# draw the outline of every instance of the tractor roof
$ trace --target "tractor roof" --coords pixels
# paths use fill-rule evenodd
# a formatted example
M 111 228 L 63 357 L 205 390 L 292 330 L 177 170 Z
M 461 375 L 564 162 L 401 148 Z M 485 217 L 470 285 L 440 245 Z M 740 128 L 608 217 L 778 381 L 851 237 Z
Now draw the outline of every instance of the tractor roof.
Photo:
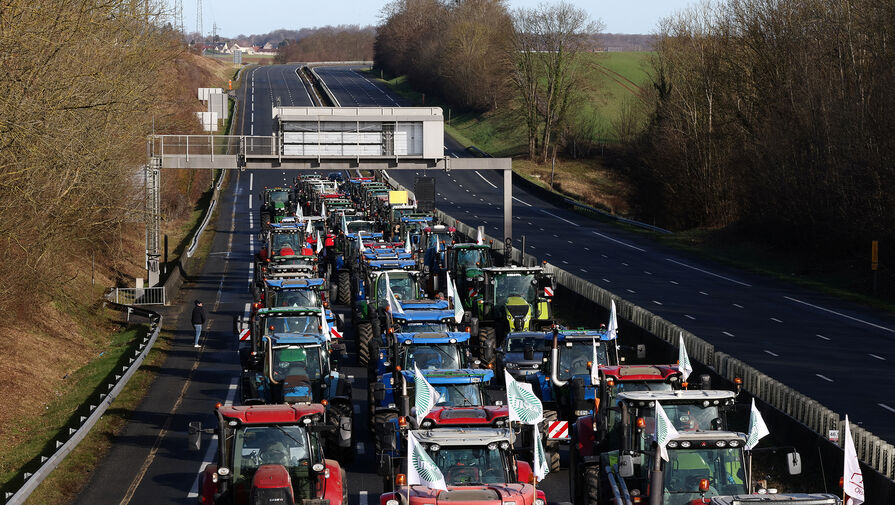
M 746 435 L 743 433 L 727 431 L 717 431 L 712 430 L 708 431 L 680 431 L 674 440 L 679 442 L 684 441 L 692 442 L 689 447 L 683 447 L 692 449 L 697 448 L 707 448 L 724 447 L 720 444 L 715 443 L 719 441 L 723 441 L 729 443 L 734 441 L 733 447 L 741 447 L 745 445 L 746 439 Z M 669 450 L 677 448 L 669 445 Z
M 272 288 L 279 289 L 297 288 L 298 289 L 314 288 L 324 286 L 325 280 L 321 278 L 303 278 L 301 279 L 281 279 L 271 280 L 269 279 L 265 280 L 266 285 Z
M 218 409 L 222 416 L 227 419 L 235 419 L 245 424 L 295 424 L 301 422 L 302 418 L 311 415 L 322 415 L 324 411 L 323 405 L 317 404 L 304 405 L 282 404 L 272 405 L 230 406 L 223 406 Z
M 571 342 L 578 341 L 584 341 L 589 342 L 593 340 L 602 341 L 606 341 L 613 340 L 606 329 L 580 329 L 578 330 L 561 330 L 558 334 L 559 341 Z M 552 339 L 552 332 L 548 332 L 548 334 Z
M 488 244 L 466 243 L 455 243 L 450 246 L 451 248 L 456 249 L 489 249 L 492 247 Z
M 322 345 L 325 340 L 324 336 L 317 334 L 275 333 L 273 336 L 274 340 L 273 345 Z
M 270 231 L 273 233 L 284 233 L 288 232 L 291 233 L 303 231 L 304 227 L 298 223 L 294 222 L 282 222 L 280 223 L 270 223 Z
M 678 390 L 674 391 L 649 391 L 623 392 L 618 395 L 618 401 L 626 400 L 632 402 L 648 402 L 657 401 L 661 403 L 686 404 L 686 403 L 709 402 L 716 405 L 725 402 L 735 400 L 736 392 L 721 390 Z
M 434 407 L 424 418 L 430 420 L 439 426 L 466 425 L 473 425 L 490 426 L 494 423 L 500 421 L 506 422 L 509 415 L 509 411 L 507 406 L 478 406 L 474 407 Z
M 494 442 L 513 442 L 513 434 L 511 429 L 505 428 L 441 428 L 432 430 L 417 430 L 412 432 L 421 443 L 430 444 L 434 443 L 443 446 L 485 446 Z
M 398 271 L 398 270 L 402 271 L 413 270 L 416 265 L 416 262 L 412 260 L 402 259 L 380 259 L 368 261 L 370 268 L 380 271 L 393 270 Z
M 291 191 L 291 189 L 290 188 L 280 187 L 265 187 L 264 190 L 265 192 L 282 191 Z
M 600 370 L 603 375 L 612 377 L 619 382 L 632 381 L 659 381 L 663 382 L 671 376 L 681 374 L 677 365 L 621 365 L 617 366 L 601 366 Z
M 318 307 L 266 307 L 258 310 L 256 315 L 261 316 L 292 316 L 315 315 L 320 315 L 322 309 Z
M 428 215 L 408 215 L 401 217 L 401 221 L 405 223 L 428 223 L 433 221 L 433 217 Z
M 494 378 L 494 371 L 489 369 L 432 369 L 430 370 L 419 370 L 428 382 L 434 385 L 471 384 L 489 382 Z M 414 375 L 414 371 L 410 370 L 403 370 L 402 372 L 407 380 L 413 380 Z
M 443 310 L 448 309 L 449 305 L 446 300 L 418 299 L 413 300 L 406 300 L 400 301 L 401 307 L 405 310 Z
M 508 274 L 515 273 L 524 274 L 539 273 L 543 271 L 543 268 L 539 266 L 530 267 L 516 266 L 505 266 L 501 267 L 492 267 L 482 268 L 483 271 L 494 274 Z
M 838 497 L 830 494 L 811 494 L 795 493 L 779 494 L 757 493 L 748 495 L 718 496 L 707 498 L 707 504 L 716 505 L 734 505 L 765 504 L 772 505 L 776 504 L 811 505 L 838 505 L 841 503 Z
M 405 345 L 420 345 L 443 344 L 454 344 L 468 341 L 471 335 L 467 332 L 442 332 L 438 333 L 432 332 L 402 332 L 395 334 L 395 339 Z
M 455 314 L 453 310 L 439 310 L 435 309 L 417 310 L 407 310 L 409 307 L 404 306 L 405 311 L 403 316 L 395 314 L 393 318 L 406 322 L 442 322 L 448 319 L 453 323 Z M 403 305 L 403 302 L 399 302 Z

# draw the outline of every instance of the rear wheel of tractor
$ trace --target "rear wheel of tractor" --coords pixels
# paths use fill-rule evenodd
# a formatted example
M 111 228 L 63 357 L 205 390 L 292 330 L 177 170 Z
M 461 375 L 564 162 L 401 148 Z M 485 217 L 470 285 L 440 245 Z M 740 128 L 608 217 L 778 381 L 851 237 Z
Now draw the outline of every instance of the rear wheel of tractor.
M 383 449 L 380 437 L 381 432 L 379 427 L 391 422 L 397 418 L 397 414 L 393 412 L 386 413 L 382 413 L 374 415 L 373 420 L 373 429 L 375 436 L 375 447 L 378 455 Z
M 481 360 L 485 365 L 494 363 L 497 343 L 496 340 L 496 331 L 494 327 L 483 327 L 479 329 L 479 336 L 478 340 L 479 348 L 479 356 Z
M 346 271 L 341 271 L 337 273 L 337 285 L 338 303 L 344 305 L 348 305 L 351 301 L 350 273 Z
M 368 322 L 363 322 L 357 325 L 357 357 L 359 366 L 364 366 L 368 365 L 370 358 L 370 345 L 373 338 L 373 333 L 371 324 Z
M 582 503 L 585 505 L 600 505 L 600 477 L 599 466 L 594 465 L 586 467 L 583 476 L 583 488 L 582 492 L 584 500 L 576 503 Z
M 548 461 L 550 471 L 553 472 L 559 471 L 560 467 L 560 460 L 559 443 L 549 441 L 544 444 L 545 454 Z M 549 433 L 549 426 L 554 422 L 558 420 L 558 413 L 554 410 L 548 410 L 544 409 L 544 429 L 543 431 L 545 434 Z
M 338 283 L 334 282 L 332 276 L 328 277 L 329 281 L 329 290 L 328 294 L 330 302 L 334 305 L 337 303 L 338 293 Z
M 260 214 L 261 223 L 260 221 L 261 229 L 263 230 L 267 229 L 268 226 L 271 221 L 271 216 L 268 212 L 264 212 Z
M 353 441 L 353 432 L 352 434 L 352 442 L 346 447 L 338 447 L 338 442 L 336 442 L 335 453 L 339 462 L 343 467 L 351 464 L 354 460 L 356 452 Z M 338 421 L 345 417 L 352 417 L 352 406 L 348 404 L 339 404 L 332 407 L 337 416 Z M 338 438 L 340 434 L 337 430 L 335 437 Z M 352 433 L 353 431 L 353 422 L 352 424 Z

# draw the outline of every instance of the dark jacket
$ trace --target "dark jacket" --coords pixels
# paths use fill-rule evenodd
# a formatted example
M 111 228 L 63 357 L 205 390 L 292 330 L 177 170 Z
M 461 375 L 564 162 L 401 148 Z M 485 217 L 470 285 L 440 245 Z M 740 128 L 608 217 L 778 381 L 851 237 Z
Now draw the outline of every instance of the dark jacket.
M 200 324 L 205 324 L 206 320 L 206 314 L 203 307 L 196 305 L 192 312 L 192 316 L 191 320 L 193 325 Z

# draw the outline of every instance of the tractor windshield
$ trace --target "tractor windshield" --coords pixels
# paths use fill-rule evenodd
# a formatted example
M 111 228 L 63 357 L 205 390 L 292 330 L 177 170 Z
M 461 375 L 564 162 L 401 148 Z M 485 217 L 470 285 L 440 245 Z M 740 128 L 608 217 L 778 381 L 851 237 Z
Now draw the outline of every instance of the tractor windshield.
M 745 475 L 742 450 L 738 448 L 715 448 L 701 450 L 679 449 L 668 449 L 669 459 L 665 466 L 664 479 L 664 498 L 663 503 L 669 505 L 686 504 L 703 497 L 746 494 Z M 700 491 L 700 483 L 703 479 L 707 480 L 708 488 L 704 491 Z
M 537 291 L 537 282 L 534 274 L 528 274 L 508 273 L 495 276 L 494 281 L 494 302 L 495 306 L 505 306 L 509 297 L 522 297 L 529 305 L 535 302 Z
M 415 364 L 421 370 L 444 369 L 458 369 L 463 368 L 464 363 L 462 363 L 459 349 L 456 344 L 449 344 L 436 344 L 412 345 L 407 347 L 404 368 L 406 370 L 412 370 Z
M 507 352 L 524 352 L 530 348 L 537 353 L 542 353 L 548 350 L 548 347 L 546 338 L 540 336 L 536 337 L 528 335 L 526 336 L 510 334 L 505 338 L 504 349 Z
M 400 332 L 411 333 L 442 333 L 451 331 L 448 324 L 433 322 L 411 322 L 409 323 L 403 323 L 399 325 Z
M 495 443 L 485 447 L 462 447 L 453 446 L 440 448 L 436 451 L 429 450 L 428 453 L 435 464 L 441 471 L 448 486 L 462 486 L 488 484 L 499 484 L 508 483 L 507 461 L 503 452 Z
M 288 333 L 319 334 L 321 323 L 319 315 L 302 315 L 298 316 L 271 316 L 264 319 L 264 335 L 269 335 L 273 333 Z
M 322 304 L 319 294 L 316 290 L 308 289 L 287 289 L 283 290 L 272 290 L 268 302 L 268 306 L 273 307 L 318 307 Z
M 248 425 L 236 430 L 233 437 L 226 437 L 231 443 L 232 464 L 231 469 L 236 495 L 245 497 L 244 503 L 249 503 L 248 497 L 251 490 L 252 480 L 259 467 L 263 465 L 283 465 L 290 475 L 293 483 L 308 481 L 311 462 L 321 458 L 319 445 L 315 435 L 309 435 L 302 426 L 254 426 Z
M 312 381 L 320 380 L 323 376 L 327 375 L 325 351 L 318 345 L 312 346 L 278 346 L 273 348 L 272 373 L 275 380 L 280 381 L 290 376 L 305 376 Z
M 480 406 L 484 404 L 483 397 L 479 384 L 453 384 L 449 385 L 443 384 L 433 384 L 434 389 L 439 393 L 440 397 L 437 406 L 451 406 L 455 407 L 476 406 Z
M 567 380 L 576 375 L 590 375 L 590 370 L 587 364 L 593 361 L 593 343 L 590 341 L 582 341 L 578 342 L 567 342 L 560 344 L 559 349 L 558 377 L 562 380 Z M 609 363 L 605 344 L 597 342 L 597 362 L 592 365 L 608 365 Z
M 491 257 L 486 249 L 477 248 L 473 249 L 460 249 L 457 251 L 456 260 L 457 266 L 463 268 L 484 268 L 491 267 Z
M 349 233 L 358 233 L 356 232 L 373 233 L 374 231 L 373 226 L 373 222 L 369 221 L 352 221 L 347 223 L 347 226 Z
M 272 249 L 274 255 L 281 254 L 281 249 L 292 249 L 292 254 L 296 254 L 301 248 L 303 242 L 298 232 L 291 232 L 287 233 L 272 233 L 270 238 Z
M 428 240 L 426 246 L 429 249 L 435 249 L 438 243 L 443 243 L 450 244 L 452 238 L 450 233 L 447 232 L 443 233 L 432 233 L 428 235 Z M 444 247 L 441 248 L 444 250 Z
M 408 272 L 398 271 L 400 272 L 389 272 L 389 285 L 397 300 L 412 300 L 418 298 L 419 288 L 416 278 Z M 381 300 L 387 300 L 387 290 L 385 284 L 385 276 L 381 274 L 377 280 L 377 297 Z
M 275 202 L 284 203 L 289 201 L 290 195 L 288 191 L 273 191 L 269 193 L 269 198 L 271 202 Z

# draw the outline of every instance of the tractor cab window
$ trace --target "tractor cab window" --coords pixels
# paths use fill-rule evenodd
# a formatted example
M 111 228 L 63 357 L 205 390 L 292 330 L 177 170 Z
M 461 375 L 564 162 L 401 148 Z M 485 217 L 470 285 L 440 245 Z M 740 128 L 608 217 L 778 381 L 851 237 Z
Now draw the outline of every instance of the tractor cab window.
M 479 406 L 484 405 L 482 391 L 478 384 L 454 384 L 450 385 L 440 384 L 433 384 L 434 389 L 439 393 L 440 397 L 437 406 L 449 406 L 456 407 Z
M 438 243 L 445 242 L 443 243 L 449 244 L 452 238 L 450 233 L 432 233 L 428 235 L 428 240 L 426 246 L 429 249 L 435 249 Z
M 293 254 L 300 250 L 303 243 L 298 233 L 292 232 L 294 233 L 271 233 L 271 242 L 273 254 L 279 254 L 280 250 L 288 248 L 293 250 Z
M 269 198 L 271 202 L 275 202 L 284 203 L 289 201 L 290 195 L 288 191 L 273 191 L 269 193 Z
M 286 289 L 284 290 L 275 290 L 271 292 L 269 300 L 269 306 L 274 307 L 319 307 L 321 304 L 319 293 L 315 290 L 309 289 Z
M 359 232 L 368 233 L 374 233 L 373 223 L 369 221 L 352 221 L 347 223 L 347 226 L 349 233 L 355 233 Z
M 389 284 L 396 299 L 399 300 L 412 300 L 418 298 L 418 287 L 416 279 L 410 274 L 406 272 L 389 272 Z M 381 300 L 387 300 L 387 289 L 385 283 L 385 275 L 380 275 L 377 280 L 377 297 Z
M 490 257 L 487 250 L 483 249 L 461 249 L 457 251 L 456 262 L 458 267 L 467 268 L 486 268 L 491 266 Z
M 680 449 L 668 449 L 669 459 L 665 466 L 664 478 L 664 503 L 688 503 L 704 496 L 700 490 L 700 480 L 708 479 L 708 490 L 704 493 L 705 497 L 746 494 L 745 475 L 742 450 L 738 448 L 714 448 L 702 450 Z
M 442 447 L 435 451 L 428 450 L 428 453 L 443 475 L 448 486 L 456 486 L 509 483 L 508 466 L 505 455 L 495 444 L 491 444 L 487 447 Z
M 452 331 L 448 324 L 437 322 L 410 322 L 408 323 L 403 323 L 399 325 L 399 332 L 412 333 L 440 333 Z
M 299 316 L 271 316 L 264 319 L 264 335 L 269 335 L 275 333 L 309 333 L 316 334 L 320 332 L 321 321 L 319 315 L 303 315 Z
M 507 335 L 504 345 L 504 350 L 507 352 L 524 352 L 530 348 L 536 353 L 542 353 L 548 350 L 547 340 L 542 337 Z
M 582 342 L 560 343 L 559 350 L 558 377 L 562 380 L 567 380 L 575 376 L 585 375 L 590 376 L 590 370 L 588 367 L 588 363 L 593 361 L 593 344 L 589 341 L 580 341 Z M 605 344 L 598 343 L 597 348 L 597 363 L 593 363 L 594 366 L 599 365 L 608 365 L 609 363 Z
M 290 376 L 306 376 L 310 381 L 318 380 L 328 374 L 325 353 L 321 346 L 278 346 L 273 348 L 272 373 L 275 380 L 280 381 Z
M 495 285 L 494 288 L 495 298 L 494 302 L 496 306 L 502 306 L 507 305 L 507 300 L 512 297 L 520 297 L 529 304 L 535 303 L 537 295 L 537 282 L 534 275 L 512 274 L 499 275 L 494 278 Z
M 237 430 L 234 435 L 232 448 L 233 460 L 232 474 L 237 490 L 242 487 L 244 492 L 250 488 L 253 476 L 261 465 L 283 465 L 295 482 L 307 479 L 312 461 L 319 457 L 319 446 L 314 438 L 310 437 L 303 427 L 297 426 L 246 426 Z
M 458 346 L 454 344 L 429 344 L 425 345 L 411 345 L 406 348 L 406 354 L 404 366 L 404 370 L 413 370 L 414 364 L 421 370 L 448 369 L 459 369 L 463 367 Z
M 718 423 L 721 417 L 718 406 L 711 405 L 704 407 L 700 405 L 674 404 L 662 404 L 663 410 L 678 432 L 711 431 Z M 638 416 L 645 418 L 647 427 L 655 427 L 655 407 L 645 407 L 638 410 Z M 654 429 L 650 433 L 654 433 Z
M 613 386 L 605 386 L 608 390 L 609 405 L 613 407 L 608 410 L 607 428 L 611 431 L 621 422 L 621 411 L 616 405 L 616 399 L 620 393 L 627 392 L 650 391 L 672 391 L 671 384 L 661 381 L 616 381 Z

